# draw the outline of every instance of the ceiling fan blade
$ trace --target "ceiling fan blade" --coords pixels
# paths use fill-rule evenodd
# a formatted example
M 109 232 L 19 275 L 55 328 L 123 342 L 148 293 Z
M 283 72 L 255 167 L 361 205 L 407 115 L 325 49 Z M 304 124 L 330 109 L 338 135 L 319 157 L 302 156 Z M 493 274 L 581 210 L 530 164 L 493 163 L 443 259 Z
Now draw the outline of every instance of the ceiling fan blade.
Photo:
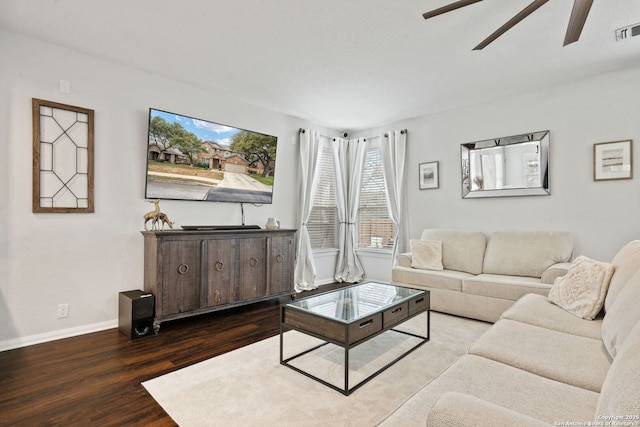
M 534 0 L 533 2 L 507 22 L 497 30 L 484 40 L 477 46 L 472 50 L 481 50 L 506 32 L 529 15 L 549 1 L 547 0 Z
M 439 8 L 423 14 L 423 18 L 426 19 L 455 10 L 465 6 L 478 2 L 483 0 L 460 0 L 453 3 Z
M 574 0 L 574 3 L 563 45 L 565 46 L 574 42 L 578 41 L 590 10 L 593 0 Z

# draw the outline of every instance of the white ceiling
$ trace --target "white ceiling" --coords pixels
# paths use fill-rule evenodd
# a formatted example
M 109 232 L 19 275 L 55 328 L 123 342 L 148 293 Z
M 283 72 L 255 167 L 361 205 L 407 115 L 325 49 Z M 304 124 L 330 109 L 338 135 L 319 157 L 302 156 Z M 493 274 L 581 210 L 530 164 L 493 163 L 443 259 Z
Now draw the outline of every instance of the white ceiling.
M 579 42 L 562 48 L 573 0 L 552 0 L 480 52 L 471 49 L 532 1 L 528 0 L 486 0 L 425 21 L 422 13 L 455 1 L 445 0 L 163 0 L 0 0 L 0 27 L 154 73 L 216 91 L 227 96 L 339 130 L 364 129 L 407 118 L 460 107 L 569 82 L 600 73 L 640 64 L 640 36 L 616 43 L 614 29 L 640 22 L 640 0 L 595 0 Z

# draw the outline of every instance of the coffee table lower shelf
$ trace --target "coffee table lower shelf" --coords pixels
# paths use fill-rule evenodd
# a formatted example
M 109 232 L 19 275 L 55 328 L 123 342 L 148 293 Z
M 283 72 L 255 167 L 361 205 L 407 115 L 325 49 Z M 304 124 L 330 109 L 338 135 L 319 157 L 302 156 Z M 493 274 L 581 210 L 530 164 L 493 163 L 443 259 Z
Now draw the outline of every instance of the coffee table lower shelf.
M 280 364 L 284 365 L 341 393 L 347 396 L 405 357 L 424 344 L 429 341 L 430 329 L 430 312 L 427 311 L 428 315 L 428 321 L 427 336 L 423 336 L 395 329 L 390 329 L 380 332 L 395 332 L 415 337 L 421 339 L 421 341 L 381 368 L 350 388 L 349 385 L 349 350 L 368 340 L 364 340 L 350 346 L 344 345 L 336 342 L 326 341 L 309 349 L 287 358 L 283 359 L 284 346 L 283 339 L 283 330 L 281 322 L 280 341 Z M 288 363 L 297 358 L 314 351 L 331 343 L 335 344 L 344 348 L 344 387 L 341 388 L 299 368 Z M 323 340 L 324 338 L 306 331 L 299 330 L 299 331 Z M 369 337 L 371 338 L 379 334 Z

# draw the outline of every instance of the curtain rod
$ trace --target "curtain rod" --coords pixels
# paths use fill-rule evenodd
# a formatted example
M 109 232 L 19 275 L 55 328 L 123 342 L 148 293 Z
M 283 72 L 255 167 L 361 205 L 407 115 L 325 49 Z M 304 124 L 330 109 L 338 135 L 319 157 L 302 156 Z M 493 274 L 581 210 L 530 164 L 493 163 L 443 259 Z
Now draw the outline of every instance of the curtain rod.
M 379 138 L 379 136 L 370 136 L 372 137 L 367 137 L 363 138 L 364 140 L 371 139 Z M 407 129 L 403 129 L 399 132 L 402 134 L 406 134 L 408 133 Z M 330 137 L 323 135 L 319 135 L 322 137 L 335 140 L 335 137 Z M 305 133 L 305 129 L 301 128 L 299 128 L 299 133 Z M 346 132 L 345 133 L 344 131 L 343 136 L 345 139 L 348 135 L 348 133 Z M 386 133 L 383 135 L 388 138 L 388 134 Z
M 372 139 L 379 138 L 379 135 L 375 135 L 377 136 L 373 136 L 362 138 L 366 140 L 368 139 Z M 407 129 L 403 129 L 399 132 L 402 134 L 406 134 L 408 133 Z M 386 138 L 388 138 L 388 133 L 385 133 L 384 136 Z
M 323 138 L 330 139 L 335 139 L 334 137 L 330 137 L 325 135 L 320 134 L 319 136 Z M 299 133 L 303 134 L 304 132 L 305 134 L 305 129 L 301 128 L 299 128 Z M 346 136 L 346 133 L 345 134 Z

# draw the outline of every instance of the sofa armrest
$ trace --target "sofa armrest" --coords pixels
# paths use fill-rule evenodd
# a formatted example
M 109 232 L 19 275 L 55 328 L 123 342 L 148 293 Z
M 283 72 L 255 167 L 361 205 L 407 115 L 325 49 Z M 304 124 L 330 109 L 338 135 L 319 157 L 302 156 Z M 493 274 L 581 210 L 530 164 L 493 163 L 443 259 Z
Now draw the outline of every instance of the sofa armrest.
M 570 268 L 572 264 L 568 262 L 564 262 L 558 263 L 552 265 L 546 269 L 543 273 L 541 277 L 541 283 L 548 284 L 553 284 L 556 278 L 564 276 Z
M 408 252 L 407 253 L 403 253 L 398 255 L 396 259 L 396 263 L 395 266 L 411 268 L 412 258 L 411 259 L 411 254 L 412 253 Z
M 431 427 L 440 426 L 447 427 L 454 426 L 477 427 L 489 426 L 500 427 L 524 426 L 539 427 L 551 425 L 526 415 L 466 394 L 455 392 L 447 392 L 440 397 L 427 416 L 427 426 Z

